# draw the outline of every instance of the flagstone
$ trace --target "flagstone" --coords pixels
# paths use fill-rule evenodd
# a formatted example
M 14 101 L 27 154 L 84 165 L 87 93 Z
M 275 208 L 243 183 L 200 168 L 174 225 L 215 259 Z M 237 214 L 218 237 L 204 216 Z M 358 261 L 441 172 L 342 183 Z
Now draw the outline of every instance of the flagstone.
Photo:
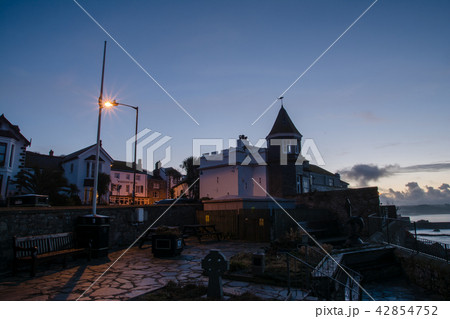
M 102 296 L 112 296 L 123 293 L 126 293 L 126 290 L 115 288 L 100 288 L 89 294 L 89 296 L 93 297 Z

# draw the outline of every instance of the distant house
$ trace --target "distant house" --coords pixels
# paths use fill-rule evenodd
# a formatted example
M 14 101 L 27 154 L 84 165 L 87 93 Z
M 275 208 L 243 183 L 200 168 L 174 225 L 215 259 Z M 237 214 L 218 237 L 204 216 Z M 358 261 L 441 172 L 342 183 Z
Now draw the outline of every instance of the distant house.
M 186 181 L 182 180 L 172 188 L 173 190 L 174 199 L 182 196 L 189 197 L 189 193 L 188 190 L 189 186 Z
M 171 167 L 166 168 L 162 167 L 160 167 L 156 169 L 158 171 L 156 176 L 158 176 L 163 180 L 165 181 L 166 185 L 166 198 L 171 198 L 175 197 L 172 189 L 180 182 L 182 178 L 182 174 L 177 170 Z M 157 165 L 158 167 L 158 162 Z
M 110 204 L 124 205 L 128 205 L 132 203 L 132 199 L 134 179 L 134 172 L 133 168 L 123 161 L 114 161 L 111 167 L 111 178 L 110 191 L 111 191 L 109 200 Z M 151 176 L 144 170 L 142 170 L 141 165 L 137 165 L 135 185 L 136 183 L 135 202 L 139 205 L 148 205 L 152 203 L 152 197 L 149 197 L 148 187 L 148 183 L 147 179 Z
M 155 171 L 153 175 L 154 176 L 148 176 L 147 182 L 148 184 L 148 197 L 150 201 L 150 204 L 154 204 L 153 203 L 163 199 L 167 199 L 167 186 L 166 181 L 157 175 L 155 175 Z
M 7 197 L 17 194 L 19 190 L 16 185 L 12 183 L 16 176 L 24 167 L 26 147 L 30 146 L 30 141 L 22 135 L 18 126 L 9 122 L 3 114 L 0 117 L 0 203 L 5 203 Z
M 96 144 L 94 144 L 63 157 L 62 163 L 61 164 L 69 184 L 75 184 L 80 191 L 79 196 L 83 204 L 92 204 L 94 181 L 96 158 Z M 113 160 L 109 154 L 100 146 L 99 165 L 99 173 L 110 175 Z M 109 191 L 101 200 L 102 202 L 109 203 Z
M 200 198 L 207 198 L 214 199 L 228 197 L 253 198 L 273 196 L 279 198 L 291 198 L 298 194 L 319 191 L 339 190 L 347 188 L 348 183 L 341 181 L 339 174 L 334 174 L 318 166 L 311 164 L 301 156 L 301 141 L 302 137 L 282 105 L 272 128 L 266 139 L 267 147 L 256 148 L 249 145 L 244 135 L 240 136 L 235 147 L 221 151 L 203 155 L 200 159 Z

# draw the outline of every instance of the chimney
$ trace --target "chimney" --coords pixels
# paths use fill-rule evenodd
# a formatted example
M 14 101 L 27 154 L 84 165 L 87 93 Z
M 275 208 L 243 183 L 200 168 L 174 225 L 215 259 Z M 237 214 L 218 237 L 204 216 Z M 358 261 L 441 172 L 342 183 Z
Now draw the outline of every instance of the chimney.
M 306 161 L 303 161 L 303 168 L 307 170 L 309 169 L 309 164 L 310 164 L 308 160 L 304 160 Z
M 52 157 L 53 157 L 54 153 L 54 151 L 52 150 L 49 151 L 49 156 Z

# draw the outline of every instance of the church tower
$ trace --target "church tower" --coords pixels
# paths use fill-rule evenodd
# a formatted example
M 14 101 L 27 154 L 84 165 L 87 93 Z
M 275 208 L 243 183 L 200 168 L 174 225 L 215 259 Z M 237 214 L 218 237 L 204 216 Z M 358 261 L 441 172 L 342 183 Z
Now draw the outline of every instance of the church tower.
M 270 132 L 266 138 L 268 151 L 267 155 L 268 189 L 269 194 L 275 197 L 287 197 L 296 195 L 298 185 L 297 176 L 302 175 L 302 166 L 295 163 L 301 152 L 301 140 L 302 136 L 293 123 L 285 109 L 282 102 L 278 115 Z

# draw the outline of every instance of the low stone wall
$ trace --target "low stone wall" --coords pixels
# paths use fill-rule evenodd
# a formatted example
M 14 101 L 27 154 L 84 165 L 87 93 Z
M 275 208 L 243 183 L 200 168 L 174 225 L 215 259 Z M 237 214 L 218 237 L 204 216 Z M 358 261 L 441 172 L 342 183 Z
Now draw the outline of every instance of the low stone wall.
M 398 249 L 396 249 L 395 254 L 397 259 L 399 260 L 403 270 L 407 276 L 411 281 L 429 291 L 442 296 L 448 301 L 450 298 L 450 264 L 444 261 L 437 260 L 423 255 L 418 255 L 414 253 Z
M 91 213 L 91 207 L 47 207 L 45 208 L 4 208 L 0 209 L 0 273 L 2 273 L 10 271 L 13 257 L 13 236 L 24 236 L 65 232 L 74 232 L 78 217 Z M 202 205 L 192 204 L 181 204 L 173 206 L 164 214 L 170 205 L 163 205 L 143 206 L 144 212 L 144 221 L 138 224 L 137 220 L 136 207 L 129 206 L 123 207 L 116 206 L 98 207 L 97 214 L 109 216 L 110 220 L 109 244 L 111 249 L 116 249 L 128 246 L 146 229 L 157 220 L 154 227 L 161 225 L 174 226 L 178 226 L 196 223 L 196 211 L 202 209 Z

